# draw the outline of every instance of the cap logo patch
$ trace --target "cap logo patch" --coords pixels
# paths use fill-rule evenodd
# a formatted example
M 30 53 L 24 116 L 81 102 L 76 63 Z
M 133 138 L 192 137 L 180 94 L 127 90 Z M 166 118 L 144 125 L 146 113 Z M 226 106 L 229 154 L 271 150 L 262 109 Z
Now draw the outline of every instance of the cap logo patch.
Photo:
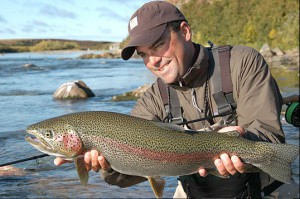
M 137 26 L 138 25 L 137 16 L 136 16 L 130 20 L 130 28 L 131 30 Z

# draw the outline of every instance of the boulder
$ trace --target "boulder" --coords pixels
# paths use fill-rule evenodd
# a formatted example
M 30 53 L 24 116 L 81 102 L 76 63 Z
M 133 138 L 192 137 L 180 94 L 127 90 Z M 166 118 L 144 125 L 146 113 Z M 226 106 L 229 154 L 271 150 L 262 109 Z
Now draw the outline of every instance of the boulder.
M 84 82 L 80 80 L 75 80 L 77 81 L 67 82 L 63 84 L 54 92 L 53 97 L 53 98 L 61 100 L 78 99 L 84 99 L 90 97 L 94 97 L 95 95 L 92 91 Z
M 144 93 L 150 86 L 149 84 L 144 84 L 146 85 L 141 86 L 136 89 L 133 90 L 120 95 L 117 95 L 112 97 L 112 101 L 129 101 L 133 100 L 132 101 L 136 100 L 141 97 Z
M 81 59 L 101 59 L 99 58 L 108 59 L 121 58 L 120 54 L 122 54 L 118 51 L 114 51 L 112 52 L 105 52 L 100 54 L 96 54 L 92 53 L 80 55 L 78 58 Z
M 23 176 L 27 174 L 24 170 L 25 169 L 22 169 L 15 167 L 11 165 L 6 165 L 8 166 L 4 166 L 0 167 L 0 176 Z
M 268 57 L 272 57 L 274 54 L 268 44 L 264 44 L 260 50 L 259 52 L 266 58 Z
M 30 63 L 26 63 L 28 64 L 24 64 L 23 67 L 27 69 L 34 69 L 38 68 L 38 66 L 34 64 Z
M 272 52 L 277 56 L 283 56 L 284 54 L 284 52 L 278 47 L 274 47 L 276 48 L 272 49 Z

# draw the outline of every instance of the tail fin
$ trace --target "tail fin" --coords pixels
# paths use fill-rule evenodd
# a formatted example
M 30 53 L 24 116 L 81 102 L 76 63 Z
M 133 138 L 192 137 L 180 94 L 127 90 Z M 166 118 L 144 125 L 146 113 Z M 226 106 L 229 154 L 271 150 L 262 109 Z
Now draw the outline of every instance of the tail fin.
M 289 184 L 291 180 L 291 164 L 299 155 L 299 146 L 287 144 L 281 144 L 265 143 L 261 143 L 264 144 L 268 144 L 273 153 L 272 157 L 268 158 L 269 159 L 264 161 L 259 164 L 260 165 L 255 165 L 275 179 L 282 182 Z

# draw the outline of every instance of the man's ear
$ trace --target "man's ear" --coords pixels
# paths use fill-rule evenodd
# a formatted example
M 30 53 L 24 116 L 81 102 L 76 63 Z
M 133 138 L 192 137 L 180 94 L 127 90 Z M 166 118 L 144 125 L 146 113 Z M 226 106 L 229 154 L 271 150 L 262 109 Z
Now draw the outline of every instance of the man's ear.
M 192 34 L 191 29 L 189 25 L 186 21 L 183 21 L 180 25 L 180 29 L 182 33 L 186 40 L 186 41 L 190 41 L 192 37 Z

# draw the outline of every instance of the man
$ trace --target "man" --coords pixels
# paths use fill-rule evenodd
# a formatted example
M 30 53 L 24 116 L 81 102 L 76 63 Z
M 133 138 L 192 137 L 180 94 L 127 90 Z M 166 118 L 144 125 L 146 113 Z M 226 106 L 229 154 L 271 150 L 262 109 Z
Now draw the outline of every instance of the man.
M 153 1 L 145 4 L 132 15 L 128 27 L 130 40 L 127 45 L 122 51 L 122 58 L 127 61 L 135 51 L 140 55 L 148 69 L 166 84 L 176 90 L 180 103 L 184 120 L 188 121 L 213 115 L 216 111 L 216 105 L 212 95 L 213 82 L 211 80 L 211 75 L 214 71 L 211 67 L 212 58 L 208 49 L 192 42 L 192 31 L 185 17 L 174 5 L 163 1 Z M 238 46 L 231 49 L 230 68 L 233 87 L 233 96 L 237 106 L 235 124 L 221 129 L 220 132 L 235 130 L 247 139 L 271 142 L 286 142 L 279 118 L 282 104 L 282 98 L 276 83 L 272 77 L 267 64 L 261 55 L 252 48 Z M 249 197 L 260 198 L 261 184 L 259 175 L 245 173 L 245 164 L 236 156 L 230 156 L 224 153 L 214 162 L 220 175 L 232 177 L 228 178 L 220 178 L 210 174 L 199 164 L 199 174 L 180 177 L 180 182 L 174 197 L 189 197 L 193 198 L 208 197 L 231 197 L 244 198 Z M 155 82 L 137 102 L 131 113 L 135 116 L 151 120 L 165 121 L 168 115 L 165 109 L 157 82 Z M 85 161 L 88 169 L 99 171 L 100 168 L 106 182 L 123 187 L 127 187 L 146 180 L 142 177 L 124 175 L 112 170 L 104 157 L 96 151 L 92 151 L 85 154 Z M 219 119 L 187 124 L 189 128 L 196 130 L 208 127 Z M 59 165 L 65 162 L 57 157 L 54 164 Z

